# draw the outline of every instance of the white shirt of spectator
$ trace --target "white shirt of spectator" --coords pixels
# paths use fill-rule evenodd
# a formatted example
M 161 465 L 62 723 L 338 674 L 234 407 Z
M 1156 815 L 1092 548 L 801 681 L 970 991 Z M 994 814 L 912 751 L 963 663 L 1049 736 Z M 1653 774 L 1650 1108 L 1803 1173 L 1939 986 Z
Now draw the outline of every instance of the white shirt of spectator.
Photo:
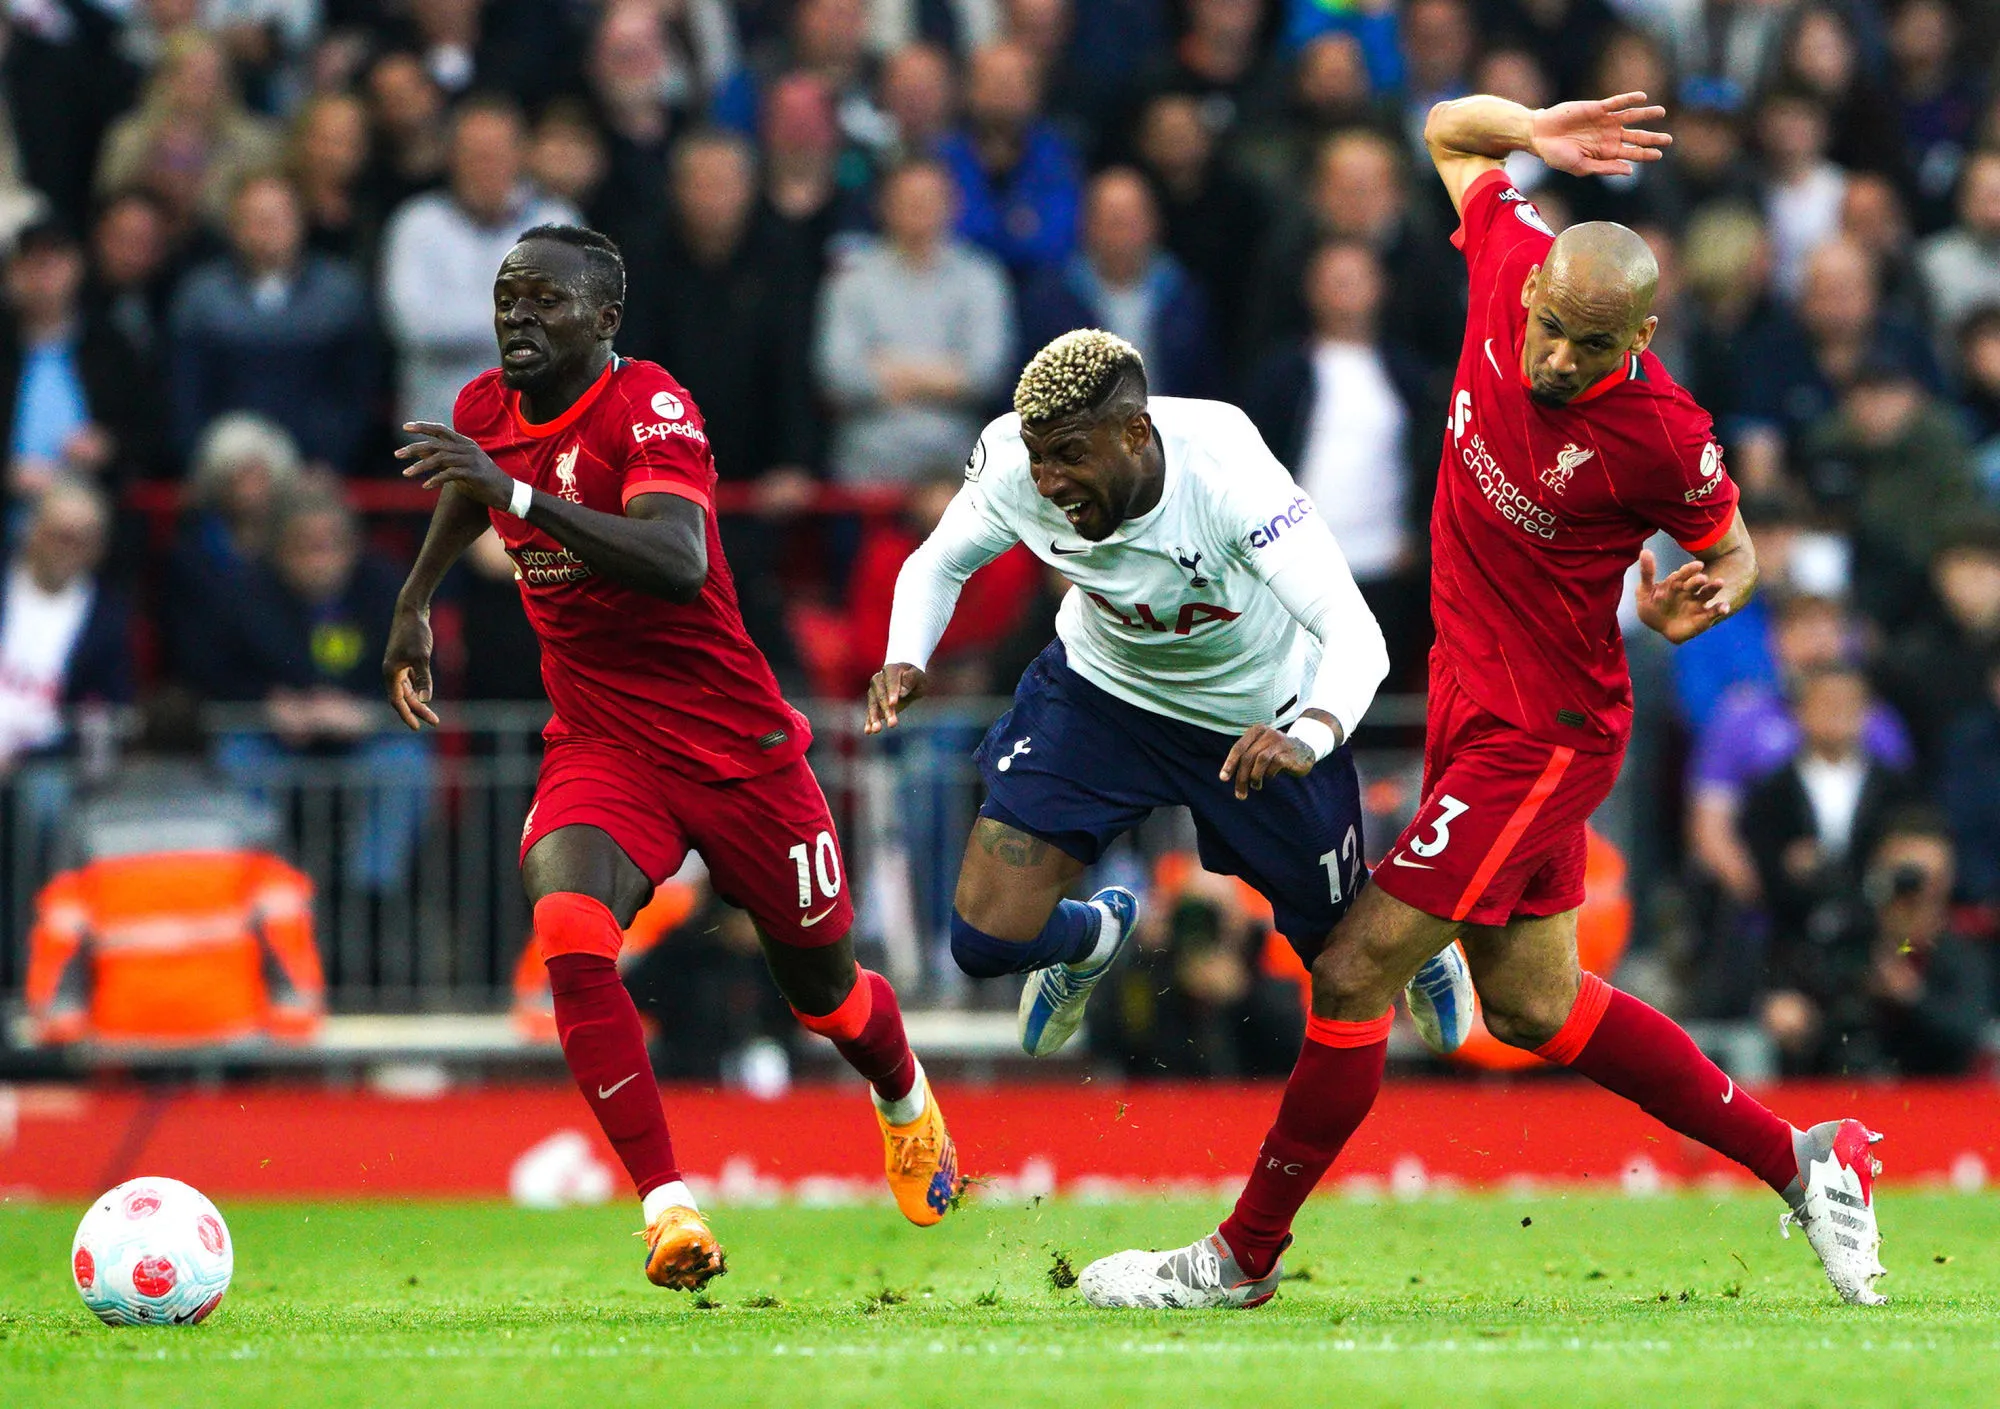
M 1404 557 L 1408 542 L 1406 515 L 1408 486 L 1404 447 L 1409 415 L 1376 349 L 1360 343 L 1320 341 L 1313 352 L 1314 400 L 1297 479 L 1324 515 L 1356 579 L 1365 582 L 1389 575 Z
M 1847 177 L 1838 166 L 1824 162 L 1795 183 L 1767 187 L 1765 201 L 1773 258 L 1773 282 L 1786 299 L 1796 299 L 1803 283 L 1806 259 L 1813 249 L 1838 233 Z
M 1811 755 L 1802 756 L 1795 767 L 1813 814 L 1815 832 L 1822 849 L 1836 857 L 1846 855 L 1851 846 L 1854 823 L 1867 773 L 1867 760 L 1857 753 L 1844 761 L 1830 761 Z
M 1016 414 L 989 424 L 968 461 L 966 481 L 933 534 L 906 563 L 897 586 L 886 659 L 924 666 L 947 624 L 964 578 L 1019 541 L 1071 581 L 1056 621 L 1072 669 L 1098 688 L 1135 706 L 1210 730 L 1234 733 L 1254 723 L 1289 723 L 1305 707 L 1324 709 L 1351 735 L 1389 668 L 1382 634 L 1353 581 L 1339 546 L 1309 497 L 1290 479 L 1242 410 L 1214 401 L 1153 397 L 1147 405 L 1164 452 L 1165 480 L 1159 504 L 1095 544 L 1079 538 L 1060 509 L 1036 492 Z
M 49 593 L 39 586 L 25 567 L 17 567 L 9 576 L 4 621 L 0 621 L 0 760 L 56 742 L 62 735 L 60 704 L 66 667 L 96 595 L 91 581 L 82 577 L 57 593 Z

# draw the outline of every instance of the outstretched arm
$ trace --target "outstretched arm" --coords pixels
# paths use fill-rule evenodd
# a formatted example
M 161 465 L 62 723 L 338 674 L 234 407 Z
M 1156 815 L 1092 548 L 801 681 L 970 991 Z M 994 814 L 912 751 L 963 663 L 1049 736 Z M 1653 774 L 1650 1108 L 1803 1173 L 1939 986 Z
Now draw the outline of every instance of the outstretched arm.
M 922 698 L 929 684 L 924 669 L 949 624 L 962 587 L 971 574 L 1012 545 L 977 512 L 964 488 L 954 499 L 932 534 L 905 562 L 897 578 L 884 667 L 870 680 L 864 734 L 874 735 L 898 724 L 898 706 Z
M 420 729 L 425 722 L 436 726 L 438 718 L 429 706 L 433 688 L 429 667 L 433 644 L 428 614 L 434 592 L 448 569 L 486 529 L 490 521 L 486 507 L 449 485 L 441 493 L 422 547 L 398 598 L 390 627 L 382 666 L 389 701 L 409 728 Z
M 620 515 L 598 511 L 545 494 L 533 494 L 522 517 L 576 555 L 596 573 L 615 583 L 680 604 L 692 602 L 699 596 L 707 577 L 705 507 L 679 495 L 652 493 L 635 496 Z M 406 478 L 422 477 L 425 488 L 451 487 L 483 506 L 508 511 L 521 484 L 500 470 L 475 442 L 440 423 L 414 422 L 404 427 L 420 438 L 395 453 L 411 463 L 402 471 Z
M 1630 175 L 1636 162 L 1657 161 L 1672 141 L 1669 135 L 1637 126 L 1664 118 L 1663 107 L 1648 105 L 1645 93 L 1631 92 L 1602 100 L 1568 102 L 1537 110 L 1492 95 L 1475 95 L 1436 104 L 1428 115 L 1424 135 L 1427 149 L 1456 209 L 1462 211 L 1466 191 L 1483 173 L 1498 168 L 1513 151 L 1530 151 L 1554 168 L 1575 175 Z
M 1739 509 L 1723 537 L 1664 579 L 1655 580 L 1656 560 L 1650 550 L 1641 551 L 1639 580 L 1633 598 L 1640 621 L 1678 646 L 1709 629 L 1750 600 L 1759 577 L 1754 547 Z

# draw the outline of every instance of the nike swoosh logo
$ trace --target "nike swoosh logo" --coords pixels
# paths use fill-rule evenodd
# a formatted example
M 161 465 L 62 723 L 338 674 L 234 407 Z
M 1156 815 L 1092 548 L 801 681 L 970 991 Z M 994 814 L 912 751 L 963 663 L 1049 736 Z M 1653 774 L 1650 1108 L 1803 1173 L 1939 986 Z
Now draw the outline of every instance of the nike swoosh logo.
M 1492 352 L 1492 341 L 1490 337 L 1485 340 L 1484 347 L 1485 357 L 1498 375 L 1504 376 L 1499 365 Z
M 1052 540 L 1050 547 L 1051 552 L 1060 556 L 1066 556 L 1077 555 L 1088 552 L 1089 548 L 1070 550 L 1063 549 Z
M 636 1079 L 638 1074 L 636 1072 L 609 1087 L 600 1086 L 597 1093 L 599 1100 L 608 1099 L 625 1085 Z
M 818 914 L 807 917 L 800 921 L 800 928 L 809 928 L 815 925 L 832 913 L 838 906 L 837 900 L 834 905 L 830 905 L 824 910 Z
M 1408 860 L 1401 853 L 1391 857 L 1392 864 L 1399 867 L 1422 869 L 1435 869 L 1433 865 Z
M 1722 1098 L 1723 1103 L 1727 1104 L 1732 1102 L 1734 1091 L 1733 1078 L 1726 1078 L 1728 1082 L 1728 1089 Z

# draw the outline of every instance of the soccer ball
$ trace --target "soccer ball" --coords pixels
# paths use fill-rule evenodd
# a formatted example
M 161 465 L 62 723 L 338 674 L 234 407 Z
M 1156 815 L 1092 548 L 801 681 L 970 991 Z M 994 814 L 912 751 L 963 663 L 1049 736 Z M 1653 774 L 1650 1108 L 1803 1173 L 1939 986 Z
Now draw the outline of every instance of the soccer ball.
M 222 1300 L 233 1274 L 233 1248 L 228 1231 L 216 1207 L 196 1189 L 170 1178 L 142 1177 L 116 1186 L 97 1200 L 81 1220 L 72 1247 L 71 1266 L 74 1282 L 86 1306 L 109 1326 L 192 1325 L 210 1315 Z

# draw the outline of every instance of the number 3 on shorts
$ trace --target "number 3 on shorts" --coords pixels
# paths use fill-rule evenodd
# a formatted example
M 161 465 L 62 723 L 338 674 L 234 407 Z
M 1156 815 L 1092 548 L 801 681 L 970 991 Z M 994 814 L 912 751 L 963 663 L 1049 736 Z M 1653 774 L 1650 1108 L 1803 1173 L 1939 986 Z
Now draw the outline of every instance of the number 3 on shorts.
M 829 901 L 839 896 L 841 877 L 838 850 L 830 831 L 821 830 L 812 845 L 802 842 L 791 847 L 787 853 L 797 869 L 798 903 L 801 909 L 809 909 L 814 902 L 813 883 L 816 879 L 821 893 Z
M 1445 850 L 1450 841 L 1450 824 L 1468 810 L 1468 805 L 1448 794 L 1438 797 L 1439 814 L 1433 821 L 1430 836 L 1412 840 L 1407 848 L 1411 853 L 1424 858 L 1433 857 Z

